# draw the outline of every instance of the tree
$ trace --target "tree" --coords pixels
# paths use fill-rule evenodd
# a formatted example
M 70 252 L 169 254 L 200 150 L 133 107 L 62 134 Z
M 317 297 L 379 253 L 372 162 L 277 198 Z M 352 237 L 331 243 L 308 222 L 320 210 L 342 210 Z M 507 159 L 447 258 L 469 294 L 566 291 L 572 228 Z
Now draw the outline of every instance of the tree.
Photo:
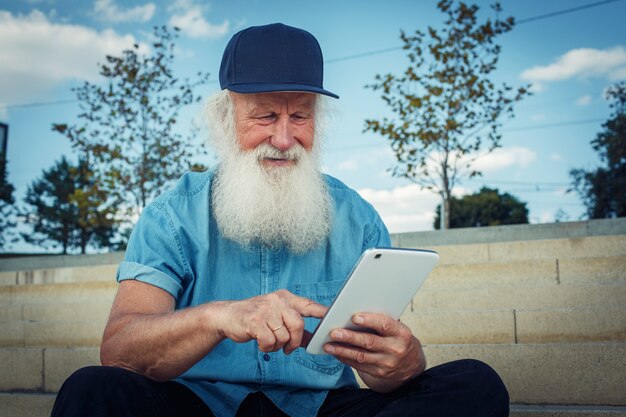
M 439 30 L 429 27 L 427 36 L 418 30 L 412 35 L 400 32 L 410 63 L 409 67 L 400 75 L 389 74 L 376 76 L 374 84 L 367 87 L 381 92 L 381 97 L 396 115 L 392 118 L 372 119 L 366 120 L 365 131 L 377 132 L 390 141 L 398 164 L 391 170 L 394 176 L 406 178 L 441 195 L 444 206 L 445 219 L 444 228 L 449 227 L 451 193 L 461 178 L 481 175 L 470 167 L 486 141 L 488 152 L 499 146 L 502 118 L 506 115 L 512 117 L 514 104 L 529 94 L 526 86 L 515 90 L 506 84 L 498 86 L 489 78 L 496 67 L 501 47 L 494 42 L 497 37 L 513 29 L 514 18 L 488 20 L 478 24 L 477 5 L 455 4 L 450 0 L 441 0 L 436 7 L 446 15 L 445 26 Z M 492 8 L 498 13 L 502 10 L 497 2 Z
M 94 179 L 94 174 L 89 168 L 87 159 L 80 159 L 78 165 L 74 166 L 64 157 L 48 170 L 44 170 L 41 178 L 37 179 L 28 187 L 25 202 L 33 209 L 25 214 L 26 223 L 32 225 L 33 233 L 22 233 L 27 242 L 39 245 L 45 248 L 61 246 L 63 255 L 71 249 L 78 248 L 84 254 L 89 243 L 96 248 L 111 247 L 115 228 L 115 208 L 107 199 L 106 194 L 101 191 Z
M 4 250 L 8 246 L 16 241 L 16 235 L 14 229 L 16 225 L 15 219 L 16 211 L 14 204 L 14 199 L 13 194 L 14 190 L 14 186 L 8 182 L 7 176 L 7 172 L 5 168 L 5 159 L 2 153 L 0 156 L 0 250 Z
M 452 197 L 450 202 L 451 206 L 450 228 L 471 227 L 489 226 L 513 224 L 524 224 L 528 223 L 528 211 L 526 204 L 508 193 L 501 194 L 497 189 L 493 189 L 486 187 L 482 187 L 479 192 L 470 195 L 466 195 L 460 198 Z M 434 222 L 435 229 L 440 229 L 440 206 L 439 204 Z
M 106 64 L 99 64 L 100 73 L 106 81 L 103 86 L 86 82 L 80 87 L 74 89 L 82 112 L 78 116 L 82 124 L 71 126 L 64 124 L 54 124 L 52 129 L 66 136 L 81 155 L 89 155 L 93 171 L 102 181 L 102 190 L 121 207 L 125 208 L 125 216 L 136 215 L 152 199 L 163 191 L 164 186 L 188 169 L 199 170 L 205 168 L 191 161 L 206 152 L 201 144 L 192 144 L 191 135 L 184 136 L 175 129 L 179 112 L 183 107 L 199 101 L 201 97 L 193 93 L 195 88 L 208 81 L 208 73 L 197 72 L 197 80 L 179 79 L 173 76 L 174 51 L 178 28 L 172 33 L 164 26 L 154 28 L 154 40 L 149 54 L 143 54 L 140 45 L 136 44 L 130 49 L 123 51 L 121 56 L 106 56 Z
M 583 201 L 589 218 L 610 218 L 626 216 L 626 82 L 621 82 L 610 87 L 607 91 L 607 98 L 612 101 L 610 107 L 615 110 L 610 119 L 603 124 L 603 129 L 591 143 L 594 150 L 599 153 L 603 166 L 591 171 L 587 171 L 583 169 L 574 169 L 569 172 L 573 180 L 573 185 L 570 191 L 575 190 Z

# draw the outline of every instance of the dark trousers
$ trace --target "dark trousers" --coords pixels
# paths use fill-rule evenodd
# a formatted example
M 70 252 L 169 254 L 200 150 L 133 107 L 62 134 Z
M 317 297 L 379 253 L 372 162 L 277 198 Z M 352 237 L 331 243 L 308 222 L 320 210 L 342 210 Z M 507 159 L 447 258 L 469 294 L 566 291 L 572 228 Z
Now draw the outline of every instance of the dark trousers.
M 459 360 L 431 368 L 393 393 L 379 394 L 367 389 L 342 389 L 330 391 L 319 412 L 319 416 L 337 417 L 342 416 L 366 417 L 370 416 L 461 417 L 506 417 L 509 413 L 509 397 L 503 382 L 494 370 L 482 362 L 474 360 Z M 96 417 L 112 416 L 119 417 L 131 416 L 154 417 L 209 417 L 214 415 L 206 404 L 190 390 L 181 384 L 174 382 L 156 382 L 131 371 L 110 367 L 87 367 L 76 371 L 63 385 L 57 397 L 52 413 L 53 417 L 91 416 Z M 248 396 L 241 405 L 237 413 L 238 417 L 257 416 L 286 417 L 266 396 L 259 392 Z

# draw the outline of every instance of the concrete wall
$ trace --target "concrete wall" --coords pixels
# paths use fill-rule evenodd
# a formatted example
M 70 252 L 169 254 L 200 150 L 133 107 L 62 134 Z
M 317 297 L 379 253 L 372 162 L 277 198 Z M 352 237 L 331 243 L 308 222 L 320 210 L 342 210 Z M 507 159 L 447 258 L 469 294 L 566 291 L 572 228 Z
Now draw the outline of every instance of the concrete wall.
M 602 219 L 585 221 L 542 224 L 531 224 L 452 229 L 445 231 L 434 231 L 401 233 L 392 235 L 393 246 L 408 247 L 425 247 L 468 244 L 551 239 L 576 238 L 595 236 L 621 235 L 626 234 L 626 218 L 617 218 L 615 219 Z
M 626 218 L 568 222 L 545 224 L 497 226 L 474 228 L 464 228 L 441 231 L 412 232 L 395 234 L 391 236 L 393 245 L 401 247 L 425 247 L 482 243 L 487 243 L 528 240 L 571 238 L 626 234 Z M 78 256 L 74 255 L 56 256 L 37 256 L 8 258 L 0 259 L 0 271 L 14 271 L 117 264 L 121 262 L 124 256 L 123 252 L 111 252 L 113 253 Z

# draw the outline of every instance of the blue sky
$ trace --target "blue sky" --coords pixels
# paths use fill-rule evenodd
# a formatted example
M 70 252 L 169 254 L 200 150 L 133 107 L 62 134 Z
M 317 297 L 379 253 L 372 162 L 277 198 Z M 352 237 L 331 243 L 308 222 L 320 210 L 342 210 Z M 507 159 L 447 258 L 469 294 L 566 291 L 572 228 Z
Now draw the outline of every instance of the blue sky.
M 86 79 L 98 83 L 96 62 L 103 62 L 105 54 L 116 54 L 134 42 L 147 43 L 153 25 L 175 24 L 182 28 L 175 72 L 182 76 L 204 70 L 216 81 L 221 54 L 227 41 L 239 28 L 278 21 L 306 29 L 319 39 L 326 61 L 325 87 L 342 97 L 336 103 L 337 116 L 327 142 L 323 169 L 356 189 L 378 209 L 392 232 L 430 230 L 438 197 L 402 179 L 392 178 L 387 169 L 394 165 L 394 157 L 384 139 L 371 133 L 363 133 L 364 119 L 390 114 L 376 93 L 363 87 L 372 82 L 376 74 L 404 71 L 408 63 L 401 49 L 378 53 L 371 52 L 401 47 L 399 32 L 440 26 L 444 17 L 436 8 L 436 1 L 399 0 L 395 1 L 319 1 L 311 2 L 238 0 L 201 2 L 193 0 L 150 1 L 90 0 L 44 0 L 0 1 L 0 6 L 0 121 L 10 124 L 8 178 L 17 188 L 16 198 L 21 199 L 28 184 L 63 155 L 73 155 L 66 139 L 51 131 L 52 123 L 75 121 L 79 110 L 70 89 Z M 626 31 L 622 28 L 626 13 L 626 1 L 613 1 L 580 10 L 535 20 L 524 20 L 599 2 L 595 0 L 503 0 L 503 16 L 513 15 L 521 24 L 500 38 L 502 51 L 495 79 L 514 85 L 532 83 L 534 95 L 517 106 L 515 118 L 504 123 L 501 150 L 479 157 L 477 165 L 484 173 L 481 179 L 462 182 L 456 193 L 470 193 L 485 185 L 496 187 L 528 203 L 532 223 L 553 221 L 556 211 L 563 210 L 569 220 L 577 220 L 584 212 L 577 195 L 563 193 L 570 183 L 569 170 L 576 167 L 593 168 L 600 162 L 589 144 L 611 113 L 602 93 L 609 86 L 626 78 Z M 199 113 L 200 107 L 190 108 L 182 118 L 187 125 Z M 490 2 L 478 1 L 482 16 L 491 15 Z M 206 95 L 219 89 L 215 81 L 198 91 Z M 368 56 L 348 58 L 362 53 Z

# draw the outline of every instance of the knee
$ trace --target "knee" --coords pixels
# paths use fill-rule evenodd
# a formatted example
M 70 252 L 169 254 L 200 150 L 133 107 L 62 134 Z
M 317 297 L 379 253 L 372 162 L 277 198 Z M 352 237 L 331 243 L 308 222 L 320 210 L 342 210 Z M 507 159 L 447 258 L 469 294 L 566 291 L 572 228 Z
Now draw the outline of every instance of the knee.
M 67 378 L 61 388 L 60 392 L 67 391 L 76 395 L 89 394 L 97 395 L 99 392 L 103 392 L 102 387 L 106 384 L 108 387 L 121 386 L 115 382 L 121 378 L 123 373 L 128 371 L 118 368 L 99 366 L 87 366 L 89 367 L 80 368 Z
M 476 403 L 493 410 L 485 415 L 502 416 L 507 416 L 509 408 L 509 395 L 506 386 L 496 371 L 489 365 L 481 361 L 473 359 L 466 359 L 459 361 L 464 369 L 463 373 L 467 375 L 466 389 L 471 391 L 470 395 L 473 397 Z
M 66 379 L 58 393 L 52 412 L 52 416 L 97 415 L 102 415 L 116 402 L 122 402 L 129 395 L 127 391 L 134 380 L 142 377 L 129 371 L 119 368 L 99 366 L 89 366 L 76 371 Z M 99 410 L 96 414 L 95 410 Z

